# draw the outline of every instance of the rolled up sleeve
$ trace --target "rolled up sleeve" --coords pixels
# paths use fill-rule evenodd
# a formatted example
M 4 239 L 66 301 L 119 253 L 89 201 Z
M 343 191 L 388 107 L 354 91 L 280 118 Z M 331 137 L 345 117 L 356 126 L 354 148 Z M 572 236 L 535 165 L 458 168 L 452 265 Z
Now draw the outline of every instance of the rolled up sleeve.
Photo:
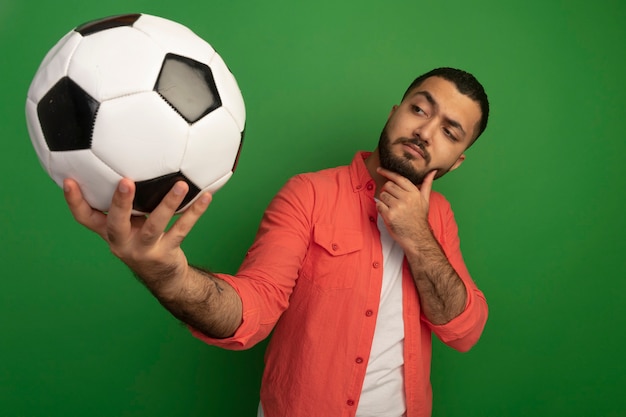
M 447 323 L 440 325 L 431 324 L 422 314 L 422 320 L 427 323 L 438 338 L 447 345 L 459 351 L 464 352 L 469 350 L 477 343 L 484 329 L 488 315 L 488 308 L 485 296 L 477 287 L 470 275 L 462 256 L 457 224 L 450 206 L 446 199 L 439 194 L 434 193 L 431 197 L 431 208 L 434 197 L 439 209 L 437 213 L 431 213 L 430 221 L 434 233 L 451 265 L 464 284 L 466 291 L 466 302 L 465 309 L 456 317 Z
M 269 335 L 278 320 L 289 304 L 289 299 L 297 280 L 310 239 L 310 225 L 306 222 L 309 217 L 306 213 L 312 203 L 309 192 L 302 192 L 303 187 L 311 186 L 302 177 L 296 176 L 288 181 L 274 198 L 265 212 L 253 244 L 249 250 L 239 270 L 236 275 L 214 274 L 232 286 L 241 298 L 243 311 L 242 323 L 231 338 L 219 339 L 212 338 L 191 327 L 192 334 L 208 344 L 232 350 L 241 350 L 250 348 L 264 339 Z

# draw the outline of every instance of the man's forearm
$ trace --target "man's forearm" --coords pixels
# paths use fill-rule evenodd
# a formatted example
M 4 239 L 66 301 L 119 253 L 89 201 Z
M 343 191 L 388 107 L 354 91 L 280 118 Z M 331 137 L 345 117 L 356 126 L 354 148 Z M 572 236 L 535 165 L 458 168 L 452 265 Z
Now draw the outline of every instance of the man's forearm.
M 242 322 L 242 306 L 240 298 L 231 285 L 207 271 L 189 266 L 182 280 L 166 290 L 162 288 L 150 288 L 151 292 L 168 311 L 178 319 L 200 331 L 210 337 L 219 338 L 224 338 L 232 336 Z
M 449 262 L 440 246 L 428 228 L 423 233 L 412 249 L 405 252 L 419 296 L 422 310 L 429 321 L 434 324 L 444 324 L 450 321 L 461 313 L 465 307 L 467 294 L 464 284 Z

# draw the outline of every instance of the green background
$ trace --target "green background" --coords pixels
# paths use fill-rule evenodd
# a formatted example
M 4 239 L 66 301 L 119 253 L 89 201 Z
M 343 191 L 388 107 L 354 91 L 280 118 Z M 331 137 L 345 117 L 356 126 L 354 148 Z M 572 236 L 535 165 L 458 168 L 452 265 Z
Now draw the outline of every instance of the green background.
M 463 250 L 470 272 L 489 300 L 490 317 L 482 339 L 469 354 L 460 354 L 435 341 L 433 364 L 434 416 L 626 416 L 626 366 L 624 362 L 626 269 L 624 235 L 625 147 L 626 3 L 617 0 L 579 1 L 336 1 L 197 1 L 176 2 L 113 0 L 107 2 L 2 0 L 0 7 L 0 43 L 3 87 L 0 111 L 2 131 L 0 225 L 0 415 L 11 416 L 252 416 L 256 412 L 264 343 L 246 352 L 227 352 L 206 345 L 195 339 L 150 296 L 99 238 L 73 221 L 57 188 L 40 167 L 26 132 L 24 113 L 26 90 L 43 56 L 58 39 L 76 25 L 95 18 L 129 12 L 146 12 L 181 22 L 212 43 L 238 78 L 248 110 L 246 140 L 238 170 L 184 243 L 191 262 L 224 272 L 234 272 L 251 242 L 265 205 L 287 178 L 296 173 L 349 163 L 356 149 L 372 150 L 390 109 L 415 76 L 437 66 L 458 66 L 473 72 L 484 84 L 491 99 L 492 117 L 486 133 L 468 153 L 463 167 L 434 185 L 450 199 L 459 223 Z

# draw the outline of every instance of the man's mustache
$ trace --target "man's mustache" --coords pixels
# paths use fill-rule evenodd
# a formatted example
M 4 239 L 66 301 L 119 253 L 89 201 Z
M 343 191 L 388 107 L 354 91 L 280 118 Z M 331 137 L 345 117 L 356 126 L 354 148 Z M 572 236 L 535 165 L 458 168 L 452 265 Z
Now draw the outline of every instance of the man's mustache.
M 424 156 L 424 158 L 428 163 L 430 160 L 430 155 L 425 146 L 425 141 L 424 141 L 419 138 L 405 138 L 401 137 L 394 142 L 396 144 L 412 144 L 420 148 L 421 151 Z

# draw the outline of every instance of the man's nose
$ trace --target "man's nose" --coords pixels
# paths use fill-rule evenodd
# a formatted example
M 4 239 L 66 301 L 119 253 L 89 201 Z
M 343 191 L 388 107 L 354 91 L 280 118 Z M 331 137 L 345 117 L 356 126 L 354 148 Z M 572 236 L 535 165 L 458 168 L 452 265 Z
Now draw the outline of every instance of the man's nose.
M 434 137 L 436 127 L 434 119 L 430 119 L 425 121 L 415 128 L 414 132 L 414 136 L 418 137 L 428 145 L 430 144 Z

